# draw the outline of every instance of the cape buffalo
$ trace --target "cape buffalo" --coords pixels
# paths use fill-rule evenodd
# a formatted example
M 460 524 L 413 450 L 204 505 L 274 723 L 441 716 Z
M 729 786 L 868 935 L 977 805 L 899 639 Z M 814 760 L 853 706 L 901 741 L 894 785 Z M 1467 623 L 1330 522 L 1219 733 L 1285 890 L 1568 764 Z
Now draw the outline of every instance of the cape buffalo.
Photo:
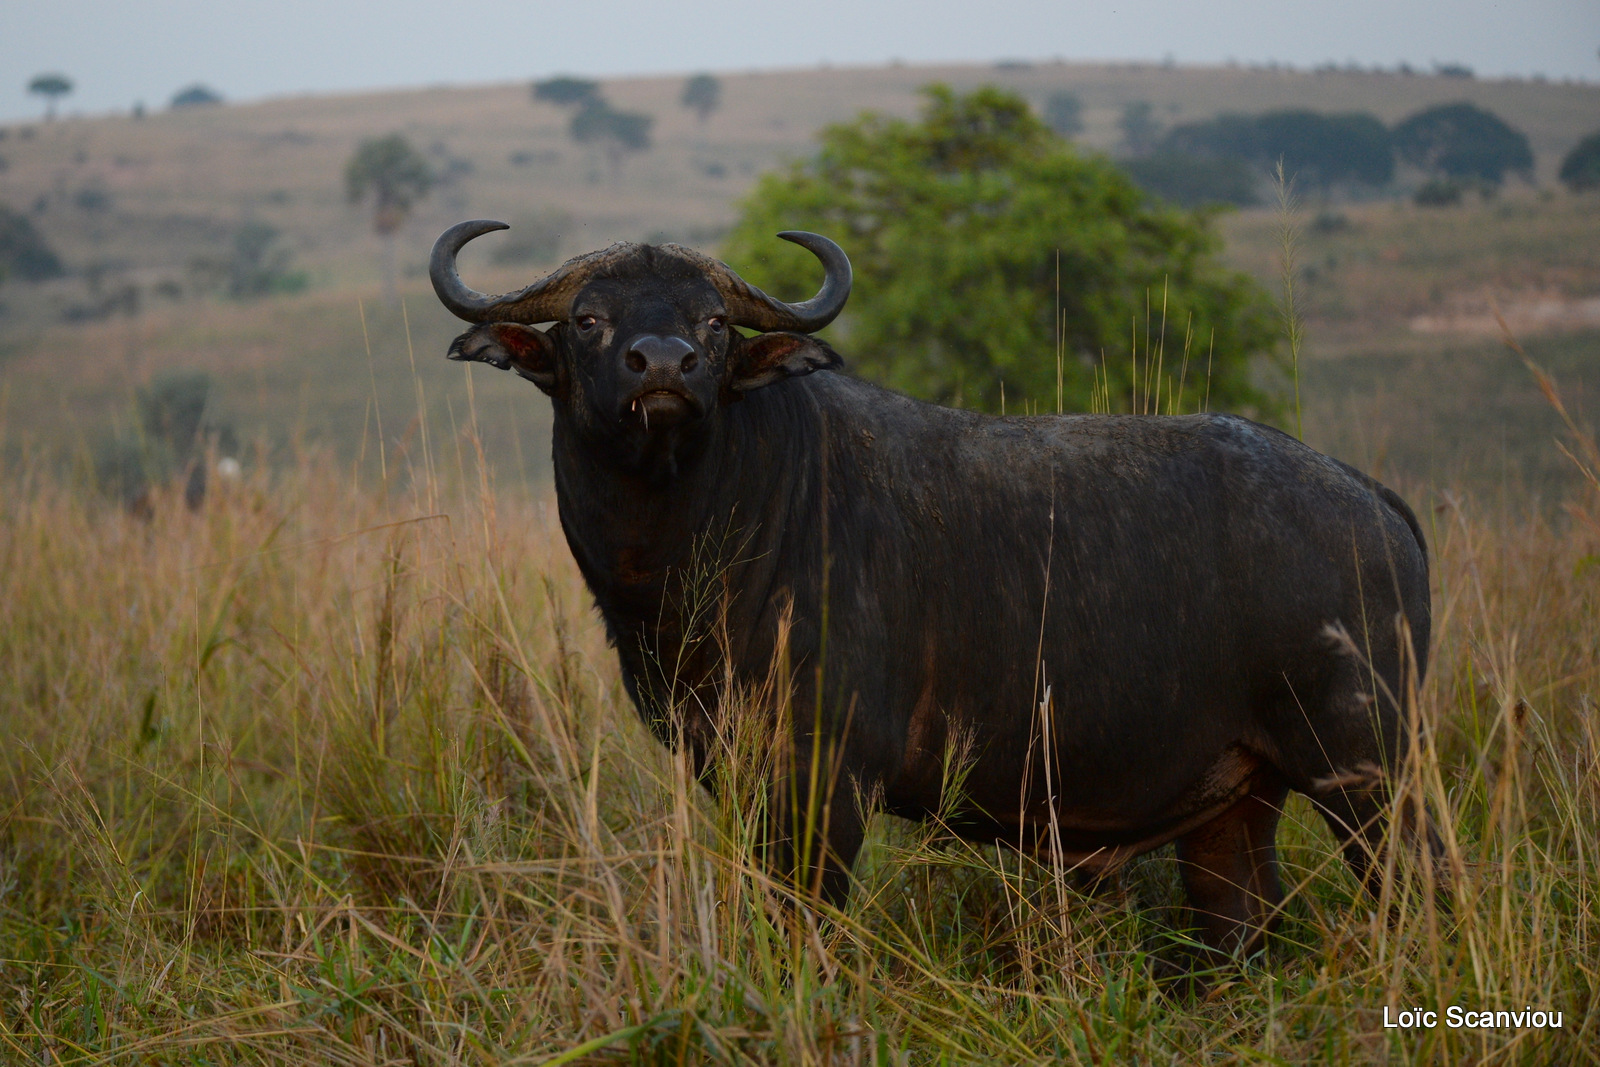
M 967 837 L 1047 850 L 1096 871 L 1172 841 L 1204 938 L 1221 951 L 1250 951 L 1278 914 L 1274 831 L 1288 790 L 1306 793 L 1338 837 L 1356 874 L 1371 885 L 1387 800 L 1384 773 L 1402 754 L 1400 696 L 1423 672 L 1430 618 L 1427 554 L 1416 518 L 1395 492 L 1270 427 L 1229 415 L 996 417 L 922 403 L 842 373 L 840 356 L 813 335 L 841 312 L 852 280 L 845 252 L 815 233 L 780 233 L 821 259 L 826 279 L 814 299 L 791 305 L 765 295 L 718 261 L 677 245 L 618 244 L 574 259 L 522 292 L 492 298 L 464 286 L 454 261 L 465 242 L 505 225 L 477 220 L 448 229 L 433 248 L 431 281 L 447 309 L 476 326 L 453 342 L 449 357 L 513 369 L 552 398 L 554 475 L 563 531 L 618 651 L 627 692 L 662 740 L 685 743 L 705 768 L 730 686 L 755 691 L 785 653 L 791 668 L 767 710 L 796 709 L 788 736 L 798 773 L 772 785 L 772 812 L 820 811 L 820 833 L 802 841 L 781 816 L 768 816 L 767 862 L 840 903 L 864 832 L 858 804 L 819 802 L 814 783 L 851 782 L 895 814 L 918 819 L 939 810 L 949 745 L 966 739 L 970 763 L 953 829 Z M 691 587 L 713 557 L 717 626 Z

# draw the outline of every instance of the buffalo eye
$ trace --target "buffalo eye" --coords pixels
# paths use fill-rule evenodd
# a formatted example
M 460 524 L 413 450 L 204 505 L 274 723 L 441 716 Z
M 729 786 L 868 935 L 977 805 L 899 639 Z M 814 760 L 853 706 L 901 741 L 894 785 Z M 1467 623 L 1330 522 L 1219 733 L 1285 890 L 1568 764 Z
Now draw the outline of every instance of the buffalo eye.
M 726 325 L 726 321 L 725 317 L 719 316 L 713 316 L 708 320 L 707 324 L 712 333 L 716 334 L 720 334 L 724 332 Z
M 598 318 L 593 315 L 581 315 L 576 318 L 576 326 L 580 332 L 586 333 L 592 330 L 598 324 Z

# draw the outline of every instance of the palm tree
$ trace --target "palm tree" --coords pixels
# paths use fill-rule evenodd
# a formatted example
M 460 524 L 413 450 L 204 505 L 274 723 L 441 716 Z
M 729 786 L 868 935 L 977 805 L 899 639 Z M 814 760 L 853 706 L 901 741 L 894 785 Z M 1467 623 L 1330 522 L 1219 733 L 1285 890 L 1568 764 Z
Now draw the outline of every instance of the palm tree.
M 46 121 L 50 121 L 54 118 L 58 98 L 68 94 L 73 90 L 73 81 L 62 73 L 43 73 L 33 77 L 28 86 L 28 93 L 44 96 L 47 102 Z
M 383 288 L 385 301 L 395 302 L 394 235 L 409 215 L 416 201 L 424 197 L 434 184 L 435 178 L 426 161 L 402 134 L 396 133 L 363 141 L 347 164 L 345 174 L 349 202 L 358 203 L 371 196 L 373 208 L 373 229 L 383 241 Z

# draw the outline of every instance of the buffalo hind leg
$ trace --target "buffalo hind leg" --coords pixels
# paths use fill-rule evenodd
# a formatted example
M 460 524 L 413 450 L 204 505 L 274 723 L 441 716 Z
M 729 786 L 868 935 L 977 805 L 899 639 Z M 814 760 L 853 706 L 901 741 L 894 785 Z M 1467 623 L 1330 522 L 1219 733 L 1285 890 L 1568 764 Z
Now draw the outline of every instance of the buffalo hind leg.
M 1207 944 L 1214 950 L 1241 958 L 1255 951 L 1277 920 L 1284 893 L 1278 878 L 1275 833 L 1288 788 L 1274 776 L 1263 774 L 1253 780 L 1250 793 L 1215 818 L 1177 839 L 1177 858 L 1189 901 Z
M 1323 782 L 1309 797 L 1341 847 L 1346 862 L 1354 875 L 1374 899 L 1379 899 L 1385 875 L 1385 849 L 1392 846 L 1388 824 L 1392 806 L 1387 784 L 1375 770 L 1363 775 L 1351 775 Z M 1416 803 L 1402 802 L 1398 806 L 1396 834 L 1423 862 L 1432 865 L 1436 880 L 1435 888 L 1439 903 L 1449 906 L 1442 863 L 1443 847 L 1427 810 Z

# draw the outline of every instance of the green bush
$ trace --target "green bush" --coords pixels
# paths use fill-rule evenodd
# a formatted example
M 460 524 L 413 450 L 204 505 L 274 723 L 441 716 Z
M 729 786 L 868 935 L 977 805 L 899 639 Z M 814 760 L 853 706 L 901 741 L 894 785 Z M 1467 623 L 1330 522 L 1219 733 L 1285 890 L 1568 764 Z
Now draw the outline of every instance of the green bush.
M 837 328 L 842 352 L 859 372 L 913 395 L 987 409 L 1056 406 L 1058 379 L 1062 403 L 1068 409 L 1135 407 L 1134 384 L 1149 395 L 1157 379 L 1168 409 L 1193 410 L 1204 402 L 1207 373 L 1212 407 L 1259 407 L 1266 398 L 1251 385 L 1249 363 L 1273 349 L 1276 333 L 1271 303 L 1256 283 L 1218 262 L 1219 240 L 1203 217 L 1154 202 L 1108 160 L 1083 156 L 1049 130 L 1020 97 L 990 86 L 962 96 L 938 84 L 924 90 L 927 101 L 919 122 L 869 115 L 823 131 L 819 154 L 759 181 L 725 247 L 726 258 L 754 283 L 790 298 L 809 294 L 817 282 L 813 257 L 772 237 L 777 230 L 810 229 L 833 237 L 850 253 L 857 274 L 853 301 Z M 1130 366 L 1130 345 L 1139 361 L 1160 361 L 1164 376 Z
M 0 204 L 0 281 L 13 274 L 27 281 L 39 281 L 60 276 L 64 271 L 58 256 L 26 216 Z
M 1435 179 L 1429 181 L 1417 189 L 1413 196 L 1414 204 L 1425 207 L 1447 207 L 1459 204 L 1463 196 L 1463 189 L 1460 183 L 1447 179 Z

